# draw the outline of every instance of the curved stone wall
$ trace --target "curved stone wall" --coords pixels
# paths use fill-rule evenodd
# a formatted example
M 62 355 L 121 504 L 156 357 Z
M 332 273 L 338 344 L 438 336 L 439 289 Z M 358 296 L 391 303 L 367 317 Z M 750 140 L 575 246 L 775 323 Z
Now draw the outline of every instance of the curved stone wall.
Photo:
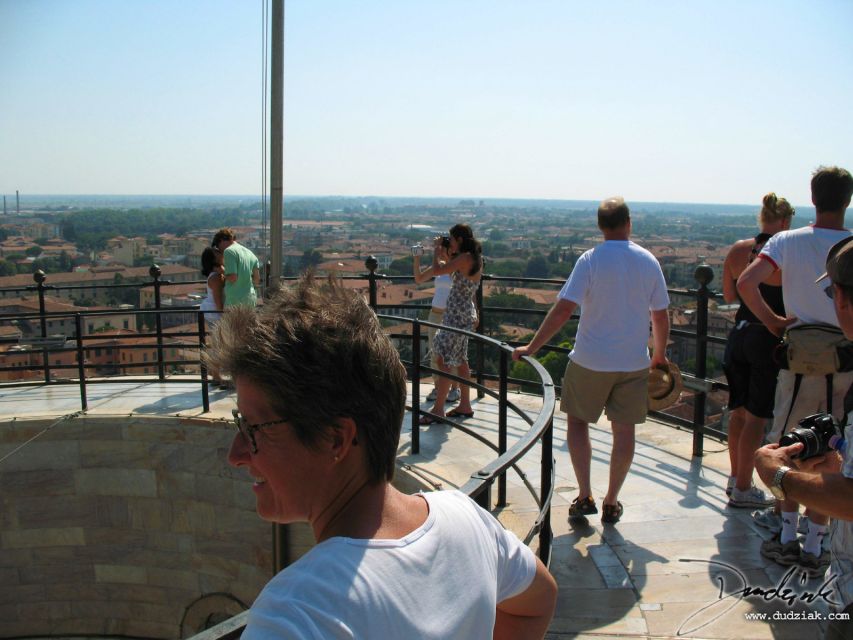
M 88 416 L 54 424 L 54 420 L 17 420 L 0 425 L 0 637 L 86 635 L 173 639 L 190 636 L 250 606 L 272 574 L 272 526 L 258 517 L 248 474 L 230 467 L 225 458 L 234 431 L 224 421 L 133 415 L 114 417 Z M 294 561 L 314 544 L 308 525 L 290 525 L 287 532 L 289 558 Z M 418 478 L 398 470 L 396 485 L 407 493 L 427 488 Z
M 64 422 L 45 432 L 52 421 L 16 421 L 0 425 L 0 460 L 0 482 L 0 637 L 73 634 L 176 638 L 194 633 L 251 603 L 272 574 L 271 525 L 257 518 L 251 485 L 241 471 L 230 468 L 224 459 L 233 433 L 223 421 L 135 416 L 131 417 L 83 417 Z M 204 598 L 215 593 L 219 599 Z

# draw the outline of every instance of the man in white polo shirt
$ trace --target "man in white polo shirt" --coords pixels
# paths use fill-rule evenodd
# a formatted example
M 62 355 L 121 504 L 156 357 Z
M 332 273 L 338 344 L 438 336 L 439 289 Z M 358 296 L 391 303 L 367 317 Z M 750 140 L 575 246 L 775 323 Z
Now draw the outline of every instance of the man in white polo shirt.
M 580 257 L 551 310 L 529 344 L 515 349 L 513 359 L 535 354 L 562 326 L 579 305 L 581 310 L 575 345 L 570 355 L 562 386 L 561 409 L 568 414 L 568 445 L 579 491 L 569 510 L 570 518 L 580 518 L 598 512 L 590 487 L 591 447 L 589 435 L 589 422 L 597 422 L 603 409 L 611 423 L 613 432 L 609 487 L 603 501 L 602 523 L 615 523 L 621 518 L 623 508 L 617 497 L 633 460 L 635 424 L 645 421 L 648 408 L 647 384 L 650 367 L 668 366 L 665 351 L 669 333 L 668 298 L 665 280 L 657 259 L 648 251 L 629 240 L 631 225 L 629 209 L 624 200 L 620 197 L 603 200 L 598 211 L 598 224 L 605 241 Z M 648 348 L 650 314 L 655 353 L 650 360 Z

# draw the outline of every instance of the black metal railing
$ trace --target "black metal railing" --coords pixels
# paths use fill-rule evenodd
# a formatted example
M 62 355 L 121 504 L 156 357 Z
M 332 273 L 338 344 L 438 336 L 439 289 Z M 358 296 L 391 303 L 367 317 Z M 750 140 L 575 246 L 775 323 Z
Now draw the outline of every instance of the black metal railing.
M 45 297 L 48 292 L 82 290 L 142 288 L 153 288 L 153 307 L 79 313 L 81 318 L 94 315 L 135 314 L 140 318 L 153 317 L 153 331 L 135 334 L 134 338 L 150 338 L 155 340 L 157 376 L 160 382 L 183 382 L 187 380 L 171 380 L 165 373 L 168 365 L 199 367 L 204 409 L 208 410 L 208 391 L 203 364 L 198 359 L 175 361 L 164 360 L 164 339 L 190 338 L 193 343 L 173 343 L 176 348 L 196 350 L 205 344 L 204 323 L 197 306 L 163 306 L 162 288 L 173 283 L 161 278 L 160 268 L 153 264 L 149 270 L 150 281 L 132 283 L 74 286 L 54 286 L 47 283 L 48 278 L 41 270 L 34 274 L 35 286 L 0 289 L 0 293 L 34 292 L 38 295 L 39 314 L 0 314 L 0 325 L 15 321 L 35 320 L 38 324 L 37 337 L 42 341 L 33 345 L 32 336 L 27 338 L 39 358 L 42 382 L 46 384 L 80 384 L 82 400 L 85 396 L 85 385 L 110 381 L 102 375 L 87 379 L 81 363 L 63 367 L 50 364 L 49 355 L 60 348 L 52 343 L 46 324 L 49 319 L 70 315 L 45 312 Z M 696 327 L 692 330 L 672 328 L 671 338 L 692 342 L 695 366 L 694 371 L 682 370 L 685 386 L 694 392 L 692 419 L 660 412 L 653 413 L 654 417 L 678 427 L 692 429 L 694 435 L 693 454 L 701 457 L 706 434 L 725 440 L 727 434 L 720 423 L 708 424 L 705 414 L 707 394 L 718 389 L 728 389 L 724 382 L 707 379 L 706 362 L 709 344 L 725 345 L 725 337 L 708 335 L 708 301 L 718 296 L 708 288 L 714 272 L 706 265 L 699 265 L 694 273 L 698 285 L 697 289 L 669 289 L 670 294 L 677 298 L 686 298 L 696 305 Z M 484 305 L 484 286 L 490 283 L 556 287 L 563 285 L 564 280 L 498 276 L 484 274 L 475 299 L 480 321 L 474 332 L 481 337 L 491 316 L 506 313 L 543 317 L 548 311 L 544 308 L 507 308 Z M 367 273 L 342 279 L 366 281 L 369 304 L 377 313 L 403 310 L 414 315 L 431 307 L 427 304 L 379 304 L 378 293 L 380 283 L 413 283 L 413 276 L 393 276 L 377 273 L 378 261 L 371 255 L 365 262 Z M 484 361 L 485 342 L 472 341 L 473 375 L 477 384 L 477 394 L 482 399 L 487 381 L 499 381 L 500 375 L 488 371 Z M 163 315 L 185 313 L 198 318 L 198 329 L 192 332 L 179 333 L 163 331 Z M 78 380 L 56 380 L 52 372 L 64 368 L 78 369 Z M 74 350 L 82 351 L 86 341 L 102 339 L 102 336 L 76 338 L 81 335 L 80 327 L 75 327 Z M 553 352 L 567 354 L 570 350 L 550 343 L 542 348 L 542 353 Z M 514 385 L 530 385 L 529 380 L 510 377 L 507 373 L 506 381 Z M 141 363 L 132 367 L 115 363 L 122 369 L 144 368 Z M 203 280 L 180 283 L 204 285 Z M 36 367 L 28 366 L 15 369 L 33 371 Z M 0 345 L 16 340 L 0 338 Z M 508 340 L 506 345 L 517 346 L 520 342 Z M 557 383 L 555 389 L 558 396 L 562 390 Z M 283 283 L 297 278 L 282 278 Z M 0 373 L 10 369 L 0 366 Z

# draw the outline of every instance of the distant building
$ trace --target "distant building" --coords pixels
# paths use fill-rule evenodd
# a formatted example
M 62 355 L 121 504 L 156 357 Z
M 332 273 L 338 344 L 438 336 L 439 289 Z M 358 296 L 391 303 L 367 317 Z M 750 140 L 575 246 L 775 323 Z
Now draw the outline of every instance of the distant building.
M 145 255 L 147 247 L 147 243 L 146 239 L 141 237 L 127 238 L 123 236 L 118 236 L 107 241 L 107 247 L 116 262 L 129 266 L 134 266 L 136 260 L 141 258 Z

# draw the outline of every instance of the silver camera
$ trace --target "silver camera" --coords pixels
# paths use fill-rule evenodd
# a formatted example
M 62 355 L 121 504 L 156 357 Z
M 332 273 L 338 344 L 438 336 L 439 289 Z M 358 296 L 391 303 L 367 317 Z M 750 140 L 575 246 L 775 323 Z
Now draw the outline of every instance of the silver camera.
M 412 246 L 411 249 L 412 256 L 423 256 L 424 254 L 424 247 L 420 244 L 419 244 Z

